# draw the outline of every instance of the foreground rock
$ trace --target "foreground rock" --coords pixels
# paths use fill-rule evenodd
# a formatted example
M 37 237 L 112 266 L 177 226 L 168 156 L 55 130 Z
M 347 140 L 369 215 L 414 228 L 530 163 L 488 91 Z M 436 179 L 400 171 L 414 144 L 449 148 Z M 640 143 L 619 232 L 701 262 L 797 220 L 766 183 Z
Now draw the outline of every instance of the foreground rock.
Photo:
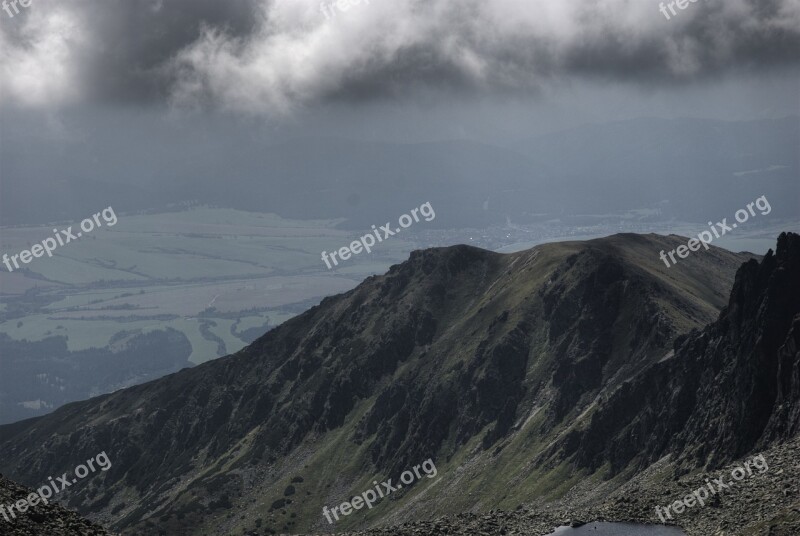
M 83 518 L 76 513 L 53 503 L 46 505 L 38 504 L 30 508 L 24 513 L 20 514 L 15 511 L 16 518 L 6 514 L 11 521 L 7 521 L 0 513 L 0 533 L 4 536 L 106 536 L 111 534 L 102 527 Z M 7 506 L 27 497 L 33 491 L 9 480 L 0 475 L 0 506 Z

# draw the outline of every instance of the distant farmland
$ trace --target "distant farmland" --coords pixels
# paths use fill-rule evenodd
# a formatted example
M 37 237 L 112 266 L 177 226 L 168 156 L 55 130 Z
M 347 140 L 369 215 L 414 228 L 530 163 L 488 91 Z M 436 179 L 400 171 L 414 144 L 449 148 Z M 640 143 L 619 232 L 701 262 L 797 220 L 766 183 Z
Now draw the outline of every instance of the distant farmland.
M 327 270 L 319 254 L 349 244 L 356 233 L 334 229 L 337 221 L 291 221 L 273 215 L 202 207 L 183 211 L 119 216 L 119 222 L 113 228 L 104 228 L 56 250 L 53 257 L 37 258 L 17 272 L 0 271 L 0 335 L 0 356 L 17 361 L 41 363 L 57 358 L 48 353 L 52 343 L 36 346 L 34 342 L 64 340 L 68 354 L 57 356 L 81 367 L 77 352 L 106 351 L 110 357 L 121 350 L 116 340 L 134 340 L 143 345 L 146 338 L 171 329 L 185 337 L 188 356 L 172 355 L 169 360 L 174 368 L 184 359 L 196 364 L 237 351 L 260 335 L 329 295 L 349 290 L 369 275 L 385 271 L 389 266 L 404 259 L 415 245 L 398 237 L 384 243 L 369 256 L 354 257 L 338 270 Z M 32 416 L 52 410 L 59 403 L 46 398 L 58 378 L 40 378 L 43 393 L 35 393 L 37 382 L 27 378 L 6 378 L 11 383 L 20 381 L 34 390 L 22 400 L 0 400 L 0 408 L 10 405 Z M 53 224 L 31 227 L 14 227 L 1 229 L 1 251 L 11 254 L 27 249 L 52 233 Z M 136 363 L 129 363 L 128 380 L 115 377 L 113 382 L 99 378 L 88 388 L 93 395 L 150 377 L 160 369 L 137 370 Z M 3 374 L 34 374 L 39 367 L 3 367 Z M 175 342 L 175 352 L 184 347 Z

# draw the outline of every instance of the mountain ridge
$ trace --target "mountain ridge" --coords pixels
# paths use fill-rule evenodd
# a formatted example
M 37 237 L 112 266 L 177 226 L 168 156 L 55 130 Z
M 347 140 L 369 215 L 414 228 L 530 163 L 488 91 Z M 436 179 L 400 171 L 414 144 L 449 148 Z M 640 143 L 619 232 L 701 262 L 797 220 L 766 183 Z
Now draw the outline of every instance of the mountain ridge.
M 62 408 L 50 416 L 10 428 L 0 427 L 2 469 L 13 464 L 26 469 L 16 476 L 34 485 L 37 475 L 57 473 L 58 459 L 106 450 L 115 465 L 69 498 L 85 512 L 133 535 L 165 529 L 171 533 L 214 534 L 240 528 L 253 531 L 257 519 L 262 519 L 261 531 L 321 528 L 320 505 L 334 503 L 346 489 L 363 489 L 365 471 L 391 475 L 434 456 L 442 474 L 452 474 L 459 462 L 512 463 L 543 456 L 547 443 L 555 443 L 594 410 L 606 391 L 662 357 L 675 335 L 711 322 L 724 303 L 737 266 L 748 257 L 716 248 L 686 260 L 679 269 L 665 268 L 656 253 L 686 240 L 676 236 L 616 235 L 604 239 L 543 245 L 524 252 L 504 255 L 464 246 L 417 251 L 383 275 L 370 277 L 355 289 L 329 299 L 265 334 L 240 353 L 112 394 Z M 510 490 L 490 490 L 506 505 L 529 493 L 552 494 L 537 477 L 566 470 L 564 458 L 541 464 L 537 470 L 517 475 Z M 463 492 L 438 483 L 442 495 L 420 511 L 464 511 L 477 505 Z M 369 513 L 372 519 L 418 501 L 425 490 L 416 486 Z M 244 510 L 243 519 L 220 520 L 216 513 L 232 504 Z M 293 485 L 304 497 L 283 497 L 282 492 L 297 475 L 308 483 Z M 43 445 L 46 456 L 30 450 L 30 445 Z

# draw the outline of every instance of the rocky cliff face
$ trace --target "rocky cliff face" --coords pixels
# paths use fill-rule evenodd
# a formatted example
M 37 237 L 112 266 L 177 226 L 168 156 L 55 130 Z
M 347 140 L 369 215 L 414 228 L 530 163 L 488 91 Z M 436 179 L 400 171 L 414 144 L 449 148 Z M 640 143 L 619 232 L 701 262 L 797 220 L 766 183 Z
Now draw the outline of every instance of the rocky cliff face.
M 156 381 L 65 407 L 40 419 L 0 428 L 0 468 L 31 485 L 103 450 L 113 460 L 113 468 L 64 496 L 84 512 L 130 534 L 196 534 L 265 533 L 327 527 L 320 513 L 322 505 L 333 505 L 366 488 L 373 479 L 391 477 L 431 457 L 440 469 L 434 497 L 423 484 L 403 491 L 362 517 L 343 520 L 342 525 L 405 517 L 413 510 L 417 516 L 515 504 L 562 489 L 569 462 L 596 469 L 607 459 L 619 468 L 643 453 L 651 458 L 671 447 L 668 425 L 644 415 L 640 427 L 650 426 L 661 440 L 648 440 L 625 425 L 625 415 L 640 415 L 624 401 L 649 401 L 644 380 L 670 348 L 674 336 L 712 321 L 725 303 L 737 267 L 751 256 L 733 254 L 715 248 L 668 270 L 658 258 L 658 250 L 675 248 L 681 237 L 621 235 L 599 240 L 545 245 L 513 255 L 501 255 L 465 246 L 414 252 L 406 262 L 340 296 L 332 297 L 263 336 L 238 354 L 174 374 Z M 680 388 L 676 414 L 691 414 L 693 398 Z M 790 382 L 773 396 L 793 401 L 797 384 Z M 776 414 L 773 437 L 790 433 Z M 616 433 L 603 435 L 606 424 Z
M 609 460 L 616 471 L 634 461 L 642 468 L 670 453 L 687 468 L 702 467 L 714 468 L 779 440 L 794 436 L 800 429 L 800 246 L 800 236 L 786 232 L 779 237 L 776 252 L 770 251 L 760 263 L 755 260 L 748 261 L 738 271 L 728 304 L 721 312 L 717 321 L 704 328 L 679 337 L 669 355 L 617 389 L 597 411 L 585 429 L 573 432 L 564 445 L 566 454 L 574 454 L 581 465 L 595 469 Z

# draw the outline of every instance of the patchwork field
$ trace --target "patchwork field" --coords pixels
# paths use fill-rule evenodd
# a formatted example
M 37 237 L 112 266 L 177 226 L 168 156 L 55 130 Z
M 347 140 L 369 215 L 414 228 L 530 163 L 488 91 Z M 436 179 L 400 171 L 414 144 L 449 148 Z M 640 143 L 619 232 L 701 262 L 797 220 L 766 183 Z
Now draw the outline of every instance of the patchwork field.
M 171 213 L 120 215 L 116 226 L 101 228 L 57 249 L 52 258 L 40 257 L 15 272 L 0 271 L 0 293 L 3 297 L 0 331 L 14 339 L 36 341 L 55 334 L 67 336 L 70 351 L 106 346 L 113 335 L 122 330 L 171 327 L 185 334 L 192 343 L 191 362 L 199 363 L 219 356 L 215 344 L 200 332 L 198 318 L 217 323 L 210 331 L 225 341 L 226 352 L 234 352 L 248 342 L 236 333 L 278 324 L 320 297 L 348 290 L 369 274 L 385 270 L 389 265 L 402 259 L 413 245 L 399 237 L 381 244 L 370 256 L 354 257 L 336 271 L 327 270 L 320 258 L 321 250 L 333 250 L 352 241 L 352 234 L 334 229 L 335 221 L 291 221 L 273 215 L 212 208 L 198 208 Z M 52 235 L 53 225 L 2 229 L 2 251 L 12 255 Z M 66 222 L 54 227 L 61 228 L 74 224 Z M 238 322 L 236 332 L 229 329 Z
M 116 226 L 100 228 L 56 249 L 53 257 L 35 258 L 14 273 L 0 267 L 0 335 L 0 367 L 7 379 L 18 373 L 29 375 L 56 358 L 51 346 L 61 339 L 68 353 L 102 350 L 112 356 L 117 350 L 116 339 L 134 336 L 145 342 L 152 334 L 173 330 L 185 338 L 185 345 L 176 344 L 173 349 L 188 348 L 187 356 L 173 355 L 163 361 L 191 366 L 237 351 L 260 335 L 329 295 L 349 290 L 370 274 L 384 272 L 389 266 L 404 259 L 418 245 L 399 236 L 380 244 L 371 255 L 354 256 L 339 268 L 329 271 L 319 256 L 323 250 L 332 251 L 350 243 L 358 234 L 335 229 L 336 221 L 294 221 L 267 214 L 201 207 L 165 213 L 118 215 Z M 0 228 L 0 252 L 14 255 L 52 235 L 54 228 L 63 229 L 77 222 L 61 222 L 45 226 Z M 46 393 L 33 392 L 18 400 L 0 400 L 0 423 L 20 413 L 8 410 L 8 403 L 29 417 L 55 406 Z M 95 378 L 91 393 L 106 392 L 110 387 L 103 378 Z M 155 370 L 137 370 L 134 362 L 129 376 L 147 379 Z M 41 378 L 45 391 L 60 379 Z M 20 361 L 43 365 L 20 370 Z

